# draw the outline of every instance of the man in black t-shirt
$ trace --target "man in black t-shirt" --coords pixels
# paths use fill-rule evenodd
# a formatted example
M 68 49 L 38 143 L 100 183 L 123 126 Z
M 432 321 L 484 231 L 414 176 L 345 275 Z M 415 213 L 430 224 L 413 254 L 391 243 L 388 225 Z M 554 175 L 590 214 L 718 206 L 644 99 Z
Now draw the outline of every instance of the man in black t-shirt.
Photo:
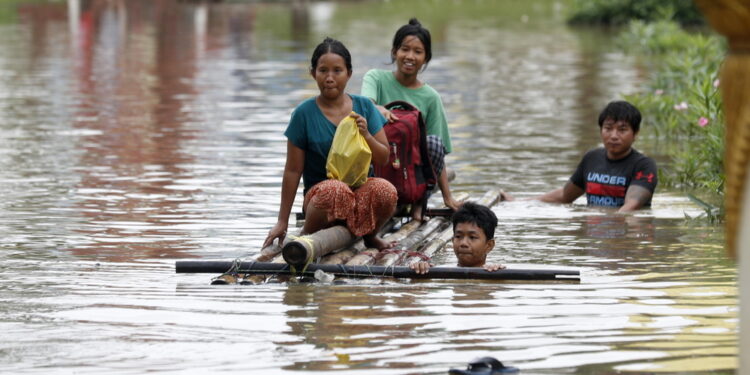
M 601 136 L 604 146 L 587 152 L 568 182 L 562 187 L 549 192 L 537 198 L 542 201 L 556 203 L 571 203 L 586 192 L 588 205 L 597 206 L 619 207 L 619 212 L 629 212 L 649 205 L 657 184 L 657 167 L 653 160 L 632 148 L 639 130 L 641 115 L 637 108 L 625 101 L 615 101 L 609 103 L 600 114 L 598 121 Z

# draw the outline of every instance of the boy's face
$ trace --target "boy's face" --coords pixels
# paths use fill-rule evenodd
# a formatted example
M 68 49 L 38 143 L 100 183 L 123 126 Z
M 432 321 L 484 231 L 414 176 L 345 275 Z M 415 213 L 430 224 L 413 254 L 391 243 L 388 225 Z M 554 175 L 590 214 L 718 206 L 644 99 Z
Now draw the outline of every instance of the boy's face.
M 452 240 L 454 251 L 458 260 L 458 265 L 462 267 L 479 267 L 484 266 L 487 254 L 494 248 L 495 242 L 493 238 L 488 240 L 483 230 L 474 223 L 468 223 L 459 223 L 455 226 L 454 235 Z
M 602 124 L 600 131 L 601 137 L 609 159 L 616 160 L 620 159 L 628 155 L 635 140 L 637 135 L 633 130 L 631 125 L 625 121 L 615 121 L 608 117 Z

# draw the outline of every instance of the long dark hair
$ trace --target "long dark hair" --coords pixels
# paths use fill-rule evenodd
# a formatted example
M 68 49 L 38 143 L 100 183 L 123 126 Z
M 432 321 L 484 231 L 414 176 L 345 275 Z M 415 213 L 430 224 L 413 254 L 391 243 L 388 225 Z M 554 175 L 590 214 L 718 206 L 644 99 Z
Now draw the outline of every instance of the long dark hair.
M 318 44 L 313 52 L 311 60 L 311 71 L 314 71 L 317 67 L 319 58 L 327 53 L 334 53 L 340 55 L 345 61 L 346 66 L 349 72 L 352 72 L 352 59 L 349 50 L 345 47 L 343 43 L 335 39 L 327 37 L 319 44 Z
M 415 18 L 411 18 L 408 24 L 404 25 L 399 28 L 394 36 L 391 53 L 391 63 L 395 62 L 395 53 L 401 46 L 405 38 L 412 35 L 417 37 L 422 43 L 425 49 L 425 62 L 423 69 L 427 66 L 432 57 L 431 46 L 431 36 L 429 30 L 423 27 L 419 21 Z

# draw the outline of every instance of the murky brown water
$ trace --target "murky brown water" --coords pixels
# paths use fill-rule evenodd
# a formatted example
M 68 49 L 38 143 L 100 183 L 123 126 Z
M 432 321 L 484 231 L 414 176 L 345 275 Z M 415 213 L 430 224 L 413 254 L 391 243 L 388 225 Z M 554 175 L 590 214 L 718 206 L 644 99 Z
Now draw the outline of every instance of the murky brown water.
M 517 267 L 570 267 L 582 270 L 581 284 L 367 281 L 346 285 L 208 286 L 209 275 L 173 274 L 177 259 L 229 259 L 254 253 L 275 220 L 285 153 L 283 131 L 293 106 L 317 91 L 305 69 L 313 46 L 327 34 L 343 40 L 353 52 L 355 71 L 348 89 L 358 94 L 362 75 L 371 67 L 387 67 L 390 38 L 398 26 L 415 14 L 433 31 L 435 57 L 423 77 L 443 94 L 455 141 L 448 163 L 459 173 L 453 189 L 476 195 L 497 185 L 522 198 L 562 185 L 585 150 L 597 145 L 595 116 L 602 105 L 624 92 L 632 92 L 645 75 L 632 60 L 618 52 L 602 30 L 571 30 L 564 25 L 565 1 L 386 1 L 318 2 L 82 1 L 7 1 L 0 4 L 0 206 L 0 373 L 213 373 L 233 371 L 273 373 L 311 372 L 392 374 L 443 373 L 478 356 L 491 355 L 522 369 L 523 374 L 732 373 L 736 365 L 737 295 L 735 265 L 724 257 L 721 230 L 683 218 L 700 213 L 681 193 L 660 189 L 650 210 L 628 217 L 586 208 L 518 201 L 495 206 L 500 219 L 497 247 L 489 260 Z M 642 142 L 641 150 L 658 157 L 658 152 Z M 453 262 L 445 252 L 436 262 Z

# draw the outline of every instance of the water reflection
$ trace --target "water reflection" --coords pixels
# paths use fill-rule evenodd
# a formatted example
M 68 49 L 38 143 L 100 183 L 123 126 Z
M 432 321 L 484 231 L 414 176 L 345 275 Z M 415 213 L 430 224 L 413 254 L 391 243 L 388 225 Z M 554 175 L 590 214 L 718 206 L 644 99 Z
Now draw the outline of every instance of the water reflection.
M 655 234 L 655 226 L 653 217 L 643 217 L 628 215 L 605 215 L 586 216 L 583 227 L 585 236 L 590 237 L 604 239 L 629 238 L 635 238 L 644 241 L 653 242 Z M 622 240 L 617 242 L 621 244 Z
M 492 354 L 528 373 L 731 372 L 736 360 L 736 269 L 723 255 L 721 230 L 683 219 L 696 210 L 682 195 L 659 188 L 651 209 L 628 216 L 571 205 L 549 205 L 534 201 L 504 202 L 494 208 L 500 219 L 496 248 L 487 260 L 520 268 L 571 267 L 582 270 L 581 284 L 373 281 L 339 285 L 208 286 L 209 275 L 174 275 L 174 260 L 181 258 L 230 258 L 253 255 L 276 218 L 285 147 L 283 133 L 291 108 L 317 91 L 307 72 L 311 48 L 327 34 L 344 40 L 353 52 L 355 68 L 349 91 L 357 93 L 362 76 L 369 68 L 388 68 L 391 33 L 413 14 L 432 29 L 435 57 L 423 77 L 444 95 L 455 151 L 448 160 L 459 172 L 453 189 L 477 195 L 497 185 L 522 198 L 560 186 L 585 150 L 598 145 L 595 117 L 603 103 L 635 88 L 643 74 L 611 44 L 610 35 L 593 30 L 570 31 L 564 24 L 565 2 L 533 1 L 454 2 L 410 1 L 284 2 L 71 0 L 63 2 L 0 3 L 0 48 L 0 188 L 0 296 L 5 340 L 0 345 L 0 368 L 15 373 L 35 373 L 58 369 L 99 373 L 247 371 L 284 374 L 301 370 L 394 373 L 442 373 L 477 356 Z M 434 259 L 439 263 L 454 263 L 450 249 Z
M 392 343 L 407 339 L 427 324 L 430 319 L 424 320 L 418 301 L 427 295 L 426 291 L 418 290 L 394 290 L 390 293 L 382 293 L 382 288 L 389 288 L 387 284 L 379 283 L 362 287 L 362 281 L 357 281 L 358 286 L 335 286 L 291 285 L 284 295 L 284 303 L 294 308 L 287 311 L 288 317 L 287 323 L 295 334 L 301 338 L 302 342 L 284 342 L 279 344 L 289 346 L 304 344 L 311 344 L 330 355 L 315 361 L 304 360 L 290 365 L 288 369 L 303 370 L 326 370 L 352 367 L 377 366 L 378 361 L 390 357 L 390 353 L 417 345 L 397 345 Z M 351 348 L 369 348 L 353 354 L 347 354 Z
M 71 125 L 78 131 L 90 131 L 89 135 L 81 138 L 77 148 L 82 150 L 76 169 L 80 177 L 76 195 L 78 208 L 87 223 L 75 231 L 92 240 L 87 244 L 81 244 L 71 249 L 75 255 L 104 256 L 118 261 L 175 255 L 194 246 L 186 239 L 188 233 L 162 221 L 163 216 L 189 217 L 196 214 L 179 208 L 194 203 L 194 196 L 201 193 L 201 188 L 173 189 L 175 182 L 191 176 L 184 166 L 194 162 L 194 156 L 184 151 L 184 144 L 195 140 L 197 131 L 188 126 L 199 118 L 185 109 L 192 105 L 197 92 L 195 88 L 197 39 L 195 33 L 189 32 L 191 24 L 172 11 L 174 5 L 166 2 L 148 3 L 104 2 L 82 2 L 80 9 L 79 40 L 74 46 L 77 83 L 75 94 L 78 100 Z M 72 25 L 79 20 L 70 19 Z

